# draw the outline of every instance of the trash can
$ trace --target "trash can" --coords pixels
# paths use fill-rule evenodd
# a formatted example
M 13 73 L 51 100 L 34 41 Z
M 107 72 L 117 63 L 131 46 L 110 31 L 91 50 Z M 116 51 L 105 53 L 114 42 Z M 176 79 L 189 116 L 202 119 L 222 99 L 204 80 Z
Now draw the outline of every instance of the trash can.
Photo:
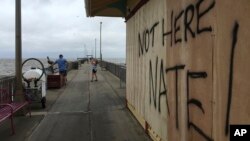
M 78 61 L 74 61 L 76 62 L 72 62 L 72 68 L 74 69 L 78 69 L 79 67 Z

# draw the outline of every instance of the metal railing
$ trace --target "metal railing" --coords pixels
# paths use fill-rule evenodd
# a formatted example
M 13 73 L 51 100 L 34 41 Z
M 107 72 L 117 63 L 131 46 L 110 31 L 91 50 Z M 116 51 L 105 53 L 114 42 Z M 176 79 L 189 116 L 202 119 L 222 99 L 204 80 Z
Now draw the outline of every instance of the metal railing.
M 120 87 L 122 87 L 122 83 L 125 83 L 126 85 L 126 66 L 124 65 L 117 64 L 109 62 L 103 61 L 99 63 L 101 64 L 99 65 L 103 68 L 104 68 L 116 76 L 120 79 Z
M 72 70 L 77 70 L 79 67 L 80 62 L 78 61 L 69 61 L 68 63 L 67 70 L 68 72 Z M 50 74 L 59 72 L 58 67 L 59 66 L 47 66 L 49 67 L 45 68 L 45 72 L 46 74 Z
M 4 76 L 0 78 L 0 91 L 1 89 L 0 93 L 0 102 L 2 98 L 1 96 L 3 96 L 5 95 L 1 93 L 6 92 L 13 95 L 15 91 L 15 85 L 16 81 L 15 76 Z
M 0 76 L 0 90 L 3 90 L 6 92 L 11 93 L 13 95 L 15 92 L 16 80 L 15 76 Z M 75 62 L 69 62 L 69 66 L 68 71 L 72 70 L 73 69 L 78 69 L 78 61 L 73 61 Z M 52 68 L 45 68 L 45 72 L 48 73 L 51 69 Z M 2 92 L 3 91 L 0 91 L 0 97 L 2 93 Z M 1 100 L 1 96 L 0 98 Z

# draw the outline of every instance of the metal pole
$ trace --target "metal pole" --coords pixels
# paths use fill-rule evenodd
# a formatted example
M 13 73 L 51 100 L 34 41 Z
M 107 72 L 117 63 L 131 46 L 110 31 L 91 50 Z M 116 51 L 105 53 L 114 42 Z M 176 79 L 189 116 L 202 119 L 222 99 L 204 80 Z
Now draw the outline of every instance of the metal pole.
M 84 54 L 86 58 L 88 54 L 87 51 L 86 45 L 84 43 Z
M 95 59 L 96 57 L 96 37 L 95 39 Z
M 102 64 L 102 56 L 101 43 L 102 39 L 101 41 L 101 34 L 102 26 L 102 22 L 100 22 L 100 60 Z
M 16 85 L 16 93 L 21 94 L 23 93 L 22 88 L 22 57 L 22 38 L 21 21 L 21 0 L 16 0 L 16 26 L 15 35 L 16 33 L 15 47 L 16 51 L 15 52 L 15 63 Z

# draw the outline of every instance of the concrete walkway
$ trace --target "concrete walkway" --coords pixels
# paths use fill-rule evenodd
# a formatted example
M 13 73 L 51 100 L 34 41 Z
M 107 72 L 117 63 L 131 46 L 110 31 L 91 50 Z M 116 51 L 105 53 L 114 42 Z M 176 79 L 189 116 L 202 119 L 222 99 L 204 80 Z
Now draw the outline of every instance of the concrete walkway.
M 18 141 L 26 140 L 24 141 L 146 141 L 151 139 L 144 133 L 144 131 L 138 123 L 126 108 L 125 105 L 125 89 L 120 89 L 119 80 L 107 71 L 102 71 L 99 69 L 97 73 L 98 77 L 98 81 L 90 82 L 91 74 L 89 68 L 89 64 L 85 64 L 78 70 L 74 70 L 69 73 L 67 86 L 57 91 L 57 100 L 43 111 L 41 110 L 33 110 L 33 118 L 23 117 L 21 118 L 26 121 L 30 120 L 35 122 L 30 123 L 32 128 L 25 132 L 23 136 L 19 135 Z M 15 137 L 4 137 L 8 140 L 15 140 Z M 2 131 L 0 130 L 0 141 L 2 136 L 1 132 L 6 132 L 6 130 Z M 23 131 L 17 131 L 17 133 Z

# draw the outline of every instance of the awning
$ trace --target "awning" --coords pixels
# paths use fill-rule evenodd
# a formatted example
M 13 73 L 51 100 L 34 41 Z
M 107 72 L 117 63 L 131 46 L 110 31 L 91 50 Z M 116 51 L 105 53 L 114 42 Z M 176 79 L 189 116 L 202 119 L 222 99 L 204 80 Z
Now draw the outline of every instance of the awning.
M 87 17 L 100 16 L 117 17 L 125 17 L 129 15 L 130 13 L 138 3 L 146 0 L 85 0 L 85 4 Z
M 127 0 L 85 0 L 86 12 L 88 17 L 99 16 L 117 17 L 125 17 L 126 15 L 126 6 Z

